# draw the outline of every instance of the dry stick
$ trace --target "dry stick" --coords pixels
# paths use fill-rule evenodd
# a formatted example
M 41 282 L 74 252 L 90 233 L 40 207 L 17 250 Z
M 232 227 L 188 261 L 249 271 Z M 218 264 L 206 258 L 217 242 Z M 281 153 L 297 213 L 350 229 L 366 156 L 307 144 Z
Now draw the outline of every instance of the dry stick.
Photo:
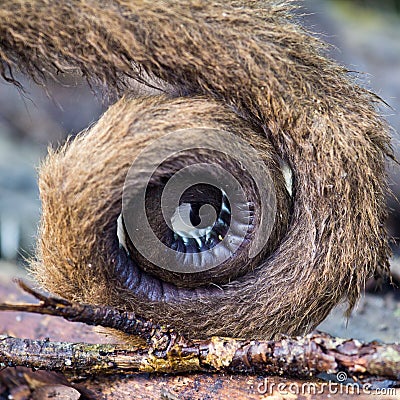
M 346 371 L 350 376 L 362 379 L 374 376 L 378 379 L 400 380 L 400 345 L 382 345 L 375 343 L 363 344 L 356 340 L 347 340 L 334 338 L 322 333 L 314 333 L 302 338 L 294 339 L 287 338 L 277 341 L 248 341 L 217 337 L 204 341 L 196 341 L 188 347 L 177 343 L 162 357 L 156 355 L 149 349 L 144 349 L 125 344 L 100 344 L 66 343 L 22 339 L 4 336 L 0 336 L 0 366 L 24 366 L 32 368 L 73 373 L 75 375 L 86 376 L 98 374 L 144 372 L 157 372 L 178 373 L 192 371 L 226 371 L 235 373 L 252 372 L 299 377 L 308 377 L 315 376 L 322 372 L 335 373 Z
M 39 305 L 22 304 L 16 305 L 0 304 L 0 310 L 25 311 L 62 316 L 69 320 L 110 327 L 145 337 L 150 344 L 148 350 L 127 344 L 99 344 L 67 343 L 22 339 L 5 336 L 0 336 L 0 367 L 15 366 L 25 366 L 33 368 L 65 372 L 87 376 L 96 374 L 143 372 L 175 372 L 202 371 L 259 372 L 269 374 L 302 377 L 315 376 L 322 372 L 333 373 L 345 371 L 354 377 L 360 378 L 374 376 L 380 379 L 384 378 L 400 380 L 400 345 L 395 344 L 363 343 L 357 340 L 350 340 L 332 337 L 326 334 L 316 332 L 301 338 L 294 339 L 285 337 L 277 341 L 254 341 L 216 337 L 202 341 L 188 341 L 168 328 L 156 325 L 128 313 L 105 307 L 99 307 L 74 303 L 41 295 L 20 282 L 20 286 L 42 301 Z
M 27 285 L 20 279 L 15 280 L 22 289 L 36 298 L 41 302 L 38 304 L 0 304 L 0 311 L 17 311 L 58 316 L 72 322 L 81 322 L 93 326 L 100 326 L 117 330 L 126 334 L 138 336 L 145 340 L 154 350 L 159 355 L 163 355 L 173 344 L 178 342 L 190 346 L 190 342 L 171 328 L 167 326 L 162 326 L 140 317 L 138 317 L 132 312 L 122 311 L 111 307 L 90 305 L 67 301 L 67 300 L 44 295 L 34 290 Z

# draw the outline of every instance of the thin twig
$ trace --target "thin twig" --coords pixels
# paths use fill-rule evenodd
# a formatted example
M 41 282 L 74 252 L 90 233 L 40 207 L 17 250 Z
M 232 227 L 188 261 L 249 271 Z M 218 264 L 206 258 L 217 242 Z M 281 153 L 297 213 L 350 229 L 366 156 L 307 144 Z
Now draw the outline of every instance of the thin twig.
M 189 345 L 189 341 L 169 327 L 155 324 L 153 322 L 137 316 L 132 312 L 122 311 L 111 307 L 90 305 L 72 302 L 59 298 L 44 295 L 31 288 L 18 278 L 16 282 L 23 290 L 41 301 L 39 304 L 29 304 L 25 303 L 17 304 L 0 304 L 0 311 L 18 311 L 49 315 L 62 317 L 67 320 L 73 322 L 81 322 L 93 326 L 100 326 L 114 329 L 129 335 L 137 336 L 143 339 L 156 351 L 162 355 L 177 342 Z

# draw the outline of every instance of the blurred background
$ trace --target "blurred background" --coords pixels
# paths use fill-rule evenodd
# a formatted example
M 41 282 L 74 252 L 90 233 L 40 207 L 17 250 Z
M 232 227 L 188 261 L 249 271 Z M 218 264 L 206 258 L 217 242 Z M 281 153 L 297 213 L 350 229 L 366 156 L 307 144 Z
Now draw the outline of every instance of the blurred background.
M 78 77 L 59 77 L 59 82 L 49 83 L 46 91 L 19 75 L 18 79 L 26 89 L 25 95 L 15 87 L 0 80 L 0 274 L 24 274 L 25 260 L 34 254 L 34 245 L 40 211 L 40 204 L 37 186 L 36 168 L 46 153 L 48 146 L 58 147 L 69 135 L 74 135 L 95 121 L 105 109 L 100 96 L 96 97 L 84 81 Z M 360 84 L 378 94 L 391 107 L 382 107 L 382 112 L 393 129 L 393 147 L 400 160 L 400 141 L 397 133 L 400 129 L 400 0 L 305 0 L 301 13 L 305 13 L 303 24 L 325 41 L 333 45 L 329 50 L 330 56 L 353 71 L 359 71 L 356 76 Z M 400 291 L 387 285 L 381 291 L 368 294 L 347 327 L 340 308 L 331 315 L 321 328 L 335 334 L 369 339 L 378 338 L 389 341 L 399 340 L 400 324 Z M 388 201 L 390 212 L 388 228 L 393 239 L 392 244 L 394 255 L 392 263 L 396 284 L 400 276 L 399 260 L 400 252 L 400 204 L 392 196 Z M 390 183 L 394 194 L 400 197 L 400 167 L 388 164 Z M 378 315 L 381 321 L 371 324 L 371 319 Z
M 37 183 L 37 169 L 41 159 L 46 155 L 48 146 L 56 148 L 65 141 L 68 136 L 75 135 L 96 120 L 103 111 L 101 97 L 95 96 L 84 80 L 79 77 L 61 77 L 59 82 L 49 82 L 46 90 L 21 76 L 16 76 L 25 89 L 24 93 L 14 86 L 0 80 L 0 259 L 23 268 L 27 259 L 34 254 L 34 246 L 40 212 L 40 204 Z M 6 268 L 4 262 L 1 267 Z

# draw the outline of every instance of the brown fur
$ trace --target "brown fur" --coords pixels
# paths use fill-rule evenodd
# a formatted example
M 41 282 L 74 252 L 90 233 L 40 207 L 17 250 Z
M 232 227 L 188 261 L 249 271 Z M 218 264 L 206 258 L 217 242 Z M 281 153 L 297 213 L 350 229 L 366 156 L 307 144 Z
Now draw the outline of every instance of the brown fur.
M 90 0 L 72 0 L 67 2 L 4 0 L 0 12 L 0 71 L 6 79 L 13 81 L 10 71 L 16 66 L 39 81 L 44 80 L 43 71 L 78 69 L 90 79 L 117 91 L 130 89 L 130 78 L 141 80 L 147 75 L 169 85 L 165 96 L 139 99 L 123 98 L 111 107 L 91 130 L 46 159 L 40 170 L 40 187 L 43 206 L 37 261 L 33 267 L 39 282 L 50 291 L 70 299 L 125 307 L 153 320 L 170 324 L 188 335 L 199 337 L 216 334 L 250 337 L 269 337 L 278 333 L 299 334 L 314 328 L 337 303 L 347 300 L 351 310 L 358 298 L 366 279 L 375 273 L 388 270 L 388 247 L 384 224 L 386 213 L 384 203 L 386 188 L 384 161 L 390 150 L 386 126 L 377 115 L 374 96 L 351 81 L 345 70 L 323 56 L 320 43 L 290 19 L 288 2 L 176 0 L 170 3 L 148 0 L 94 2 Z M 295 180 L 294 204 L 289 227 L 273 253 L 251 272 L 221 286 L 222 290 L 209 287 L 198 296 L 195 289 L 183 289 L 178 300 L 153 302 L 143 294 L 124 289 L 123 277 L 117 273 L 116 219 L 120 211 L 123 180 L 135 154 L 160 135 L 182 127 L 195 127 L 200 125 L 221 128 L 246 137 L 264 152 L 274 173 L 275 153 L 291 164 Z M 287 215 L 287 204 L 282 199 L 280 212 Z

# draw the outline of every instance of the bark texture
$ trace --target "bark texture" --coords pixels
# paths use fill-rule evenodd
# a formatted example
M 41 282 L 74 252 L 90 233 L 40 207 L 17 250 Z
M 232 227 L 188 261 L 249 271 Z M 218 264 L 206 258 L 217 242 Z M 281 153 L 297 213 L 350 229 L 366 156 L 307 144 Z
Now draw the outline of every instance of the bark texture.
M 276 342 L 254 342 L 216 337 L 209 341 L 181 344 L 165 354 L 165 348 L 156 350 L 124 344 L 111 343 L 109 338 L 80 323 L 72 323 L 53 316 L 27 314 L 19 311 L 1 313 L 0 318 L 3 335 L 0 344 L 0 361 L 38 368 L 63 370 L 66 375 L 42 371 L 33 372 L 23 367 L 7 368 L 0 373 L 0 393 L 13 393 L 23 399 L 30 399 L 39 388 L 46 393 L 66 393 L 71 396 L 76 395 L 76 390 L 83 398 L 98 399 L 124 399 L 130 397 L 141 399 L 202 399 L 206 398 L 237 399 L 258 399 L 262 395 L 272 395 L 279 399 L 292 398 L 297 391 L 299 399 L 308 398 L 328 399 L 333 397 L 348 398 L 366 399 L 372 396 L 361 390 L 359 394 L 336 383 L 330 392 L 326 382 L 316 380 L 307 375 L 303 381 L 285 375 L 327 370 L 345 372 L 350 376 L 368 376 L 366 369 L 384 374 L 388 378 L 399 372 L 398 359 L 399 346 L 374 343 L 366 344 L 351 340 L 332 338 L 321 333 L 296 341 L 290 339 Z M 16 286 L 10 282 L 0 286 L 0 297 L 9 303 L 29 299 L 22 293 L 16 291 Z M 199 369 L 200 373 L 179 373 L 175 375 L 152 374 L 152 372 L 124 374 L 141 369 L 148 371 L 160 370 Z M 19 309 L 26 308 L 39 313 L 40 305 L 26 304 L 15 307 Z M 46 306 L 42 306 L 43 313 L 56 314 L 58 310 L 49 311 L 50 298 Z M 9 337 L 10 333 L 22 335 L 30 339 L 18 339 Z M 48 336 L 66 341 L 62 343 L 48 341 Z M 384 399 L 395 399 L 398 394 L 394 388 L 392 394 Z M 378 378 L 369 376 L 369 383 L 379 382 Z M 60 315 L 66 316 L 65 308 L 61 307 L 59 311 Z M 53 304 L 61 305 L 60 299 L 53 299 Z M 265 376 L 266 371 L 270 373 L 284 376 Z M 222 372 L 216 374 L 209 373 L 217 369 Z M 78 344 L 77 340 L 88 342 Z M 235 374 L 227 372 L 234 369 Z

